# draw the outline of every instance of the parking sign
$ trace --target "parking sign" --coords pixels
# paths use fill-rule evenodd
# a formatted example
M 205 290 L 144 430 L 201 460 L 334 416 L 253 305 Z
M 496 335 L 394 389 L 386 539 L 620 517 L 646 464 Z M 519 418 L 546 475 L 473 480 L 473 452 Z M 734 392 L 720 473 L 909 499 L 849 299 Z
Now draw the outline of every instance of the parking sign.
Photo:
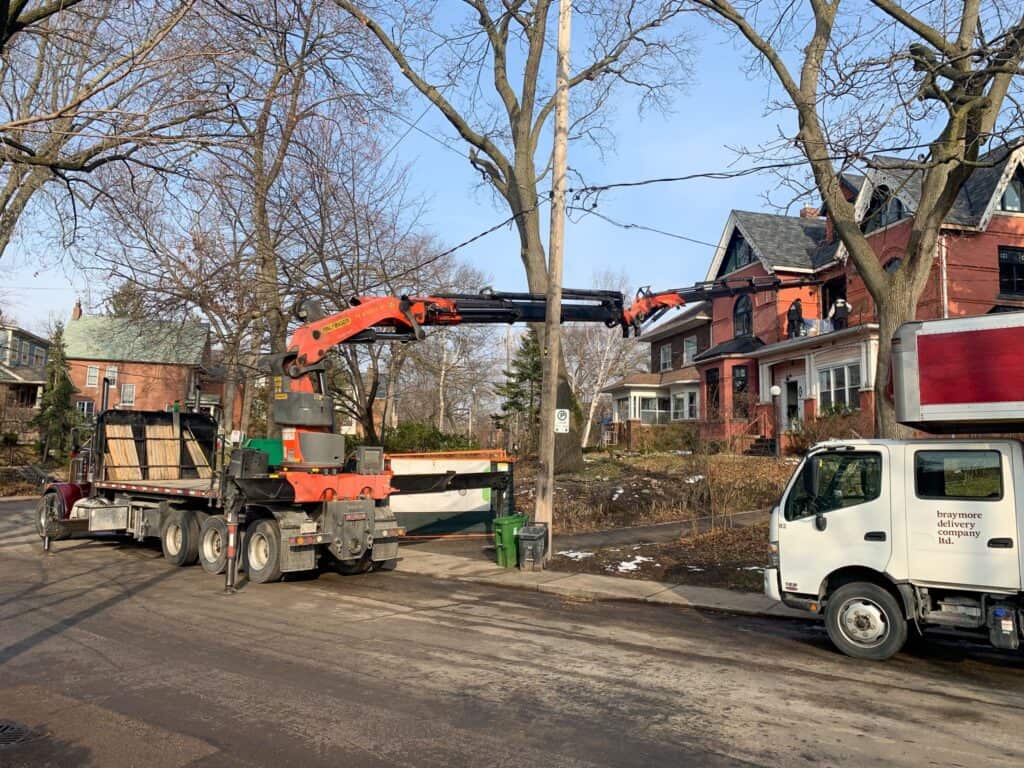
M 569 409 L 555 409 L 554 430 L 555 434 L 566 434 L 570 431 L 569 426 L 570 414 Z

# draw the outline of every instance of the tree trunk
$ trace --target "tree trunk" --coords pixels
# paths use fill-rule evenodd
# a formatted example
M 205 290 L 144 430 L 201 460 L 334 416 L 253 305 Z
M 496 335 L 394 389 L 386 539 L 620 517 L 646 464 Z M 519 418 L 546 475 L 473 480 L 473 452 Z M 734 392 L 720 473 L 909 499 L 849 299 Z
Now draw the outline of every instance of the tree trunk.
M 447 345 L 442 342 L 442 358 L 439 372 L 438 383 L 438 415 L 437 426 L 439 431 L 444 432 L 446 413 L 446 408 L 445 391 L 447 367 Z
M 876 436 L 880 438 L 905 439 L 911 436 L 912 430 L 897 422 L 894 407 L 889 390 L 891 363 L 892 337 L 902 324 L 914 319 L 920 291 L 915 292 L 905 279 L 897 279 L 895 274 L 880 301 L 877 301 L 879 320 L 879 333 L 878 356 L 874 382 Z

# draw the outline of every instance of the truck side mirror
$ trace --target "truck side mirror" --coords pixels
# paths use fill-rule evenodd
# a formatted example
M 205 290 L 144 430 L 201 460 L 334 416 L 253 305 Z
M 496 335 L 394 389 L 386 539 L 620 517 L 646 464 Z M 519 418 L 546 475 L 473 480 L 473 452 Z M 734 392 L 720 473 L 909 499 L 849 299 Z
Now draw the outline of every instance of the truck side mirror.
M 821 531 L 826 530 L 827 526 L 827 519 L 823 513 L 817 512 L 814 519 L 814 523 L 816 530 Z

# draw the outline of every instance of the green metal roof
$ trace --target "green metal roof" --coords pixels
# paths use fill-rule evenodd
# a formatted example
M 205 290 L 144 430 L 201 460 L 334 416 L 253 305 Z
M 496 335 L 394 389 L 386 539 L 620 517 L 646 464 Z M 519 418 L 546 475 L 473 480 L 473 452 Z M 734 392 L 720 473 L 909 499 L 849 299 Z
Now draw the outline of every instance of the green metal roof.
M 64 329 L 64 341 L 67 359 L 195 365 L 201 364 L 209 333 L 207 325 L 194 322 L 185 323 L 100 316 L 85 316 L 68 322 Z

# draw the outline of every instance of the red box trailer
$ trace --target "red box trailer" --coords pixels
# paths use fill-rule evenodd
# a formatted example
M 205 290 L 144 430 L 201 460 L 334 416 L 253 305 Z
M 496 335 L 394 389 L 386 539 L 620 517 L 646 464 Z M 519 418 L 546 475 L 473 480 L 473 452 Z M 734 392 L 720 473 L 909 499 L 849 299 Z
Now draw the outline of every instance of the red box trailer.
M 954 319 L 908 323 L 900 327 L 893 340 L 892 369 L 896 416 L 900 422 L 931 433 L 983 433 L 1024 431 L 1024 311 Z

